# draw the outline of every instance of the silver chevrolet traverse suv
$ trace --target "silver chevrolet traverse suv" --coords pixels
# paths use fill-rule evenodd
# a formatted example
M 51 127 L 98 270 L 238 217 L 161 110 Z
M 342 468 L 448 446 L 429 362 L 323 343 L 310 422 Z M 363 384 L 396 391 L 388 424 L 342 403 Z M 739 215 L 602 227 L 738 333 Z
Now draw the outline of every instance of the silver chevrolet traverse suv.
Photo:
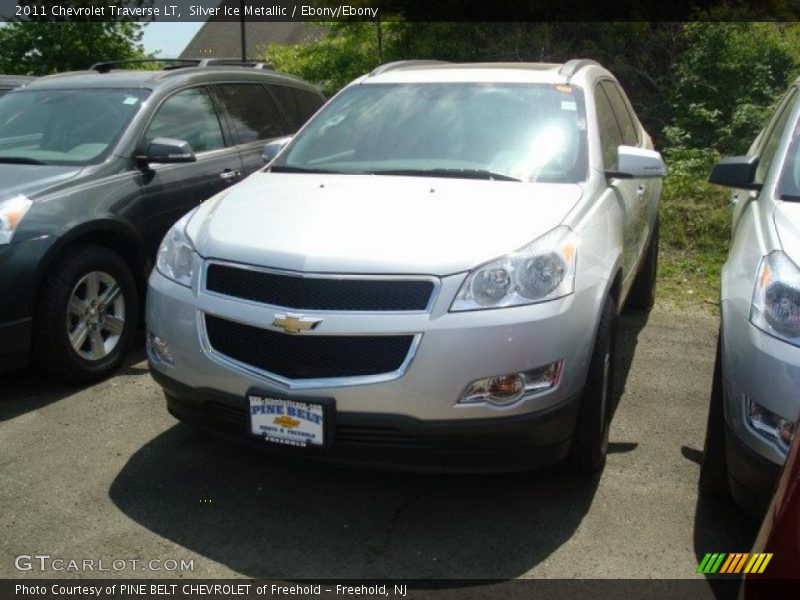
M 209 200 L 178 222 L 166 236 L 150 279 L 147 307 L 148 351 L 152 374 L 165 390 L 169 411 L 181 420 L 203 424 L 284 455 L 411 469 L 510 470 L 553 464 L 569 457 L 577 472 L 592 473 L 604 467 L 608 442 L 616 318 L 624 303 L 646 309 L 653 303 L 658 233 L 658 205 L 665 166 L 615 78 L 594 61 L 576 60 L 563 64 L 453 64 L 418 61 L 385 65 L 354 81 L 325 105 L 264 170 Z
M 732 227 L 730 251 L 721 274 L 721 325 L 700 483 L 702 490 L 713 495 L 729 495 L 750 513 L 763 514 L 772 495 L 780 468 L 786 459 L 800 413 L 800 84 L 798 79 L 780 103 L 767 126 L 753 143 L 747 155 L 723 159 L 712 170 L 710 182 L 731 187 Z

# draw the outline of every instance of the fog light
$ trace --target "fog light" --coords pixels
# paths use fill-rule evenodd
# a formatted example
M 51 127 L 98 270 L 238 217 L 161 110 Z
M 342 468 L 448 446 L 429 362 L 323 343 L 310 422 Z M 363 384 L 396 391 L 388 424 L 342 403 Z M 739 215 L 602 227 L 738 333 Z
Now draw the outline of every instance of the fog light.
M 556 386 L 560 377 L 562 360 L 539 368 L 523 372 L 501 375 L 480 379 L 471 383 L 458 403 L 488 403 L 501 406 L 510 405 L 524 397 L 528 397 L 548 390 Z
M 747 422 L 756 432 L 774 444 L 782 453 L 786 454 L 791 444 L 794 437 L 794 423 L 777 415 L 751 399 L 747 396 L 743 395 L 746 411 Z
M 169 345 L 160 337 L 148 331 L 147 344 L 148 353 L 153 361 L 173 366 L 175 363 Z

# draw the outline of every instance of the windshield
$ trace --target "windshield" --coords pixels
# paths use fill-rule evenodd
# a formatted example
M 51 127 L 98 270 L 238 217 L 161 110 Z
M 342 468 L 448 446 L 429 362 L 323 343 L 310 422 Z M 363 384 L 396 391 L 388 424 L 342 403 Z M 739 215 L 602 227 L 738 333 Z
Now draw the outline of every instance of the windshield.
M 582 92 L 575 87 L 516 83 L 403 83 L 355 85 L 334 98 L 306 127 L 270 168 L 274 171 L 421 175 L 567 183 L 583 181 L 587 174 L 586 125 Z
M 99 161 L 110 149 L 149 92 L 144 90 L 112 89 L 84 89 L 80 90 L 55 90 L 21 91 L 8 94 L 0 98 L 0 163 L 15 162 L 29 164 L 84 165 Z

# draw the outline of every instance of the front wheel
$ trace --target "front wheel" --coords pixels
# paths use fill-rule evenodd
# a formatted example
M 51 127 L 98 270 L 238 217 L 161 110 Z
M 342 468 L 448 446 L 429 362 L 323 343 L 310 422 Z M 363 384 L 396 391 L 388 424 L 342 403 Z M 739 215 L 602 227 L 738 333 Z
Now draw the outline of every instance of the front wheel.
M 724 410 L 724 397 L 722 375 L 721 339 L 718 337 L 716 356 L 711 390 L 704 450 L 699 479 L 699 488 L 702 493 L 711 496 L 722 498 L 727 498 L 730 494 L 729 490 L 725 435 Z
M 613 383 L 616 330 L 616 307 L 613 299 L 608 298 L 604 306 L 590 363 L 587 381 L 580 407 L 572 442 L 569 458 L 573 472 L 587 475 L 599 472 L 604 468 L 608 451 L 611 410 L 614 388 Z
M 80 244 L 69 248 L 49 271 L 41 291 L 36 315 L 34 344 L 35 360 L 40 368 L 53 377 L 73 383 L 84 384 L 107 377 L 119 367 L 131 346 L 138 322 L 138 301 L 136 285 L 131 272 L 122 258 L 110 249 L 98 245 Z
M 632 285 L 626 304 L 628 309 L 648 311 L 653 306 L 655 301 L 657 274 L 658 253 L 659 239 L 659 222 L 657 220 L 643 261 Z

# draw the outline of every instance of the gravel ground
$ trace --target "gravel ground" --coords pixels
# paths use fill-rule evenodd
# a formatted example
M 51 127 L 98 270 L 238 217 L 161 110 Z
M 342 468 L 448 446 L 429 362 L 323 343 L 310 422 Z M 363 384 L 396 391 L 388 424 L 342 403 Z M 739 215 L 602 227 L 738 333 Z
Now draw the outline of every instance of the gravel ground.
M 611 432 L 611 453 L 603 476 L 585 481 L 569 477 L 560 469 L 503 476 L 440 476 L 379 473 L 283 463 L 178 425 L 165 409 L 160 390 L 150 377 L 140 352 L 117 377 L 85 389 L 68 388 L 23 371 L 0 380 L 0 577 L 102 576 L 108 573 L 17 572 L 14 557 L 23 554 L 43 554 L 69 559 L 192 560 L 195 570 L 179 573 L 128 571 L 118 575 L 143 577 L 366 578 L 691 578 L 705 551 L 748 551 L 757 526 L 734 506 L 698 501 L 697 485 L 717 331 L 717 318 L 699 309 L 687 313 L 660 303 L 649 316 L 624 316 L 621 322 L 618 385 L 623 392 Z

